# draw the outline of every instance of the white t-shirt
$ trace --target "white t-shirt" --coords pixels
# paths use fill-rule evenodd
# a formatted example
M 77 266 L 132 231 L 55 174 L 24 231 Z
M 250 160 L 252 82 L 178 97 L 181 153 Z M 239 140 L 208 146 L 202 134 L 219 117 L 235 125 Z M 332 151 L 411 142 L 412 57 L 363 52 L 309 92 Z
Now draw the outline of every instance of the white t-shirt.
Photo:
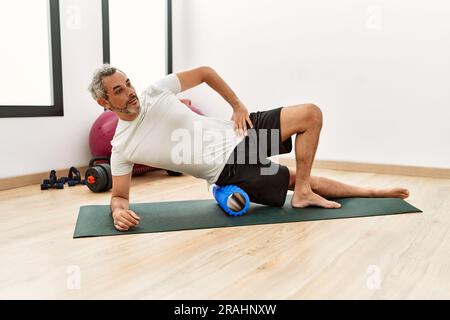
M 176 95 L 182 90 L 177 74 L 170 74 L 147 88 L 140 96 L 141 110 L 137 118 L 132 121 L 119 120 L 112 142 L 111 169 L 113 176 L 125 175 L 131 172 L 134 163 L 147 165 L 153 167 L 185 173 L 205 180 L 210 184 L 215 183 L 233 150 L 244 138 L 235 133 L 233 121 L 199 115 L 195 113 L 177 99 Z

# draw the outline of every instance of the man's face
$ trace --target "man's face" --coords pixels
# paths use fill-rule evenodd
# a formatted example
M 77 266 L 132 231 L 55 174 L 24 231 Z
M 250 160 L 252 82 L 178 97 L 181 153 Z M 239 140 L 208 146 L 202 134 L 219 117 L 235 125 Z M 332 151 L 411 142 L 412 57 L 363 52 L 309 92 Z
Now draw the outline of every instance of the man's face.
M 118 71 L 112 75 L 102 79 L 104 86 L 107 92 L 108 99 L 99 99 L 99 104 L 115 112 L 125 115 L 134 115 L 139 113 L 140 109 L 140 102 L 135 90 L 130 81 L 124 74 Z

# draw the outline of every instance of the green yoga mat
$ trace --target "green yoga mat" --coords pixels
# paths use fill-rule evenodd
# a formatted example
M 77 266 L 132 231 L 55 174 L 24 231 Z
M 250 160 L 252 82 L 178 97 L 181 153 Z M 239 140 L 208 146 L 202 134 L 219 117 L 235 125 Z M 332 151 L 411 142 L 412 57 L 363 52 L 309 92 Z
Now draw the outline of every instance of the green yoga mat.
M 229 216 L 222 211 L 215 200 L 198 200 L 131 204 L 130 209 L 137 213 L 141 218 L 139 226 L 128 231 L 117 231 L 113 226 L 109 205 L 99 205 L 81 206 L 79 213 L 73 238 L 116 235 L 197 229 L 280 223 L 332 219 L 398 214 L 403 213 L 423 212 L 403 200 L 395 198 L 345 198 L 333 199 L 343 206 L 338 209 L 327 209 L 316 207 L 298 208 L 294 209 L 290 205 L 291 195 L 287 195 L 284 207 L 273 207 L 251 203 L 249 210 L 243 216 L 237 217 Z

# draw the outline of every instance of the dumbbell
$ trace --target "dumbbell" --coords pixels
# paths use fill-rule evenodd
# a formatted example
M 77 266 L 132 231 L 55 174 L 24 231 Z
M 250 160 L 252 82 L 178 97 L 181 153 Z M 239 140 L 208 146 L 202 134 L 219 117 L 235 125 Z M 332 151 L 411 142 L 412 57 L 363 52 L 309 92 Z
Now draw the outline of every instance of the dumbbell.
M 112 187 L 112 177 L 110 165 L 109 163 L 95 163 L 98 161 L 105 160 L 109 161 L 109 157 L 97 157 L 90 160 L 89 167 L 86 171 L 85 176 L 85 180 L 86 184 L 90 190 L 97 193 L 110 190 Z
M 57 179 L 56 172 L 55 170 L 51 170 L 50 174 L 49 179 L 44 179 L 42 184 L 41 185 L 41 190 L 56 189 L 64 189 L 64 183 L 65 183 L 64 179 Z
M 75 167 L 71 167 L 67 178 L 65 177 L 62 179 L 67 179 L 68 185 L 71 187 L 77 185 L 77 184 L 86 185 L 86 180 L 82 180 L 81 177 L 80 171 L 76 168 Z
M 62 177 L 58 179 L 58 182 L 64 184 L 69 181 L 68 177 Z
M 64 183 L 60 183 L 48 184 L 45 183 L 41 184 L 41 190 L 56 189 L 64 189 Z

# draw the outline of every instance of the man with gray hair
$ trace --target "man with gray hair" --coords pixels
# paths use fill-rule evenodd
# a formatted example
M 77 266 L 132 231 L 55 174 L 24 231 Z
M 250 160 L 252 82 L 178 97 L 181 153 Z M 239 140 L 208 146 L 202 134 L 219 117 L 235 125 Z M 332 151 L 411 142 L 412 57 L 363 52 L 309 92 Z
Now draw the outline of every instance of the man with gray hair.
M 402 188 L 376 189 L 353 186 L 322 177 L 311 176 L 311 169 L 318 145 L 322 122 L 321 108 L 312 103 L 302 104 L 249 113 L 246 107 L 214 69 L 205 66 L 177 73 L 169 74 L 147 88 L 138 96 L 130 80 L 125 73 L 106 63 L 94 73 L 89 89 L 92 96 L 100 106 L 117 114 L 119 120 L 112 142 L 111 169 L 113 182 L 111 208 L 115 229 L 124 231 L 139 225 L 139 216 L 129 209 L 129 195 L 133 164 L 137 163 L 185 173 L 205 180 L 210 184 L 225 185 L 234 184 L 246 191 L 251 202 L 276 206 L 284 205 L 288 190 L 294 190 L 290 206 L 297 208 L 316 206 L 327 208 L 339 208 L 341 204 L 325 199 L 339 197 L 395 197 L 405 199 L 409 194 L 409 190 Z M 176 98 L 177 94 L 197 86 L 205 83 L 223 97 L 233 109 L 232 120 L 227 120 L 198 115 L 187 108 Z M 273 163 L 267 158 L 274 155 L 290 153 L 292 149 L 292 138 L 295 134 L 296 169 Z

